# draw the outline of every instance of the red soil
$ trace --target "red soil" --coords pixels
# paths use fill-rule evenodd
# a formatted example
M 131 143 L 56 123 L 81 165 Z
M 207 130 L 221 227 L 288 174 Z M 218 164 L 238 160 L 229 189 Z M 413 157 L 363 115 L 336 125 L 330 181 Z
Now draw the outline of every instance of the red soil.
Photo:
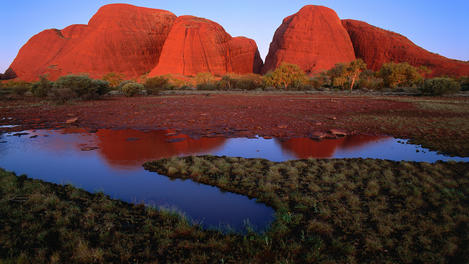
M 175 129 L 186 134 L 195 135 L 214 136 L 218 135 L 229 136 L 271 136 L 288 138 L 293 137 L 308 137 L 317 130 L 325 132 L 333 128 L 341 128 L 351 134 L 356 134 L 367 129 L 349 123 L 349 114 L 385 112 L 393 110 L 407 111 L 412 114 L 414 109 L 411 103 L 401 102 L 383 99 L 370 99 L 366 97 L 306 95 L 238 95 L 188 95 L 157 97 L 145 97 L 129 98 L 117 97 L 99 101 L 85 102 L 61 106 L 26 103 L 27 107 L 23 107 L 16 102 L 0 102 L 4 117 L 11 117 L 0 120 L 0 124 L 18 124 L 23 126 L 13 129 L 18 130 L 30 128 L 46 128 L 78 126 L 94 129 L 100 128 Z M 65 124 L 66 120 L 77 117 L 79 118 L 74 124 Z

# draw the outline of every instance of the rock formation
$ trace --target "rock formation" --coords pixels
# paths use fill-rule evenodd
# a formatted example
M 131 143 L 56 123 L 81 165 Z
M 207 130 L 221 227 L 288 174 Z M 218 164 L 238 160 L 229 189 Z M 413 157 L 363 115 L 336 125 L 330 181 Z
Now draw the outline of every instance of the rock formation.
M 212 21 L 206 19 L 190 16 L 182 16 L 177 18 L 172 28 L 164 45 L 158 65 L 151 71 L 150 76 L 169 74 L 195 75 L 200 72 L 208 72 L 221 75 L 229 72 L 240 73 L 240 74 L 247 73 L 259 72 L 262 65 L 262 61 L 260 57 L 256 43 L 252 40 L 245 38 L 233 38 L 218 24 Z
M 306 73 L 313 73 L 332 68 L 335 64 L 349 62 L 354 60 L 355 56 L 352 44 L 349 35 L 342 25 L 340 20 L 336 13 L 331 9 L 325 7 L 309 5 L 302 8 L 299 12 L 284 19 L 282 24 L 275 33 L 263 70 L 264 73 L 277 67 L 283 62 L 295 64 L 299 65 Z
M 151 70 L 157 63 L 165 40 L 176 17 L 175 15 L 167 11 L 133 6 L 124 4 L 114 4 L 104 6 L 93 16 L 87 25 L 73 25 L 61 30 L 54 29 L 46 30 L 32 37 L 21 49 L 18 55 L 10 67 L 19 78 L 28 81 L 38 79 L 39 75 L 48 74 L 51 79 L 71 73 L 87 73 L 94 77 L 99 77 L 110 72 L 122 73 L 129 78 L 137 77 Z
M 379 70 L 384 63 L 391 62 L 407 62 L 412 65 L 417 66 L 425 66 L 432 70 L 430 76 L 438 76 L 442 75 L 457 76 L 469 75 L 469 63 L 450 59 L 428 51 L 418 46 L 402 35 L 373 26 L 361 21 L 353 20 L 343 20 L 342 22 L 349 34 L 354 47 L 355 53 L 357 57 L 363 59 L 371 70 Z

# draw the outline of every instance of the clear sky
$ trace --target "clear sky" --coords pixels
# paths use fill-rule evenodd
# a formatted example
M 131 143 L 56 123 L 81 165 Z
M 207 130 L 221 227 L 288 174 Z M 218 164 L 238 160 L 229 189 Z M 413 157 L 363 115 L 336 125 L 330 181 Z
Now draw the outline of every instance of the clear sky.
M 129 0 L 120 2 L 141 6 L 168 10 L 178 15 L 194 15 L 213 20 L 221 25 L 233 36 L 245 36 L 253 39 L 257 42 L 262 57 L 265 58 L 275 30 L 281 23 L 283 18 L 296 12 L 303 6 L 309 4 L 323 5 L 334 9 L 341 19 L 351 18 L 364 21 L 369 23 L 404 35 L 417 44 L 428 50 L 448 57 L 465 61 L 469 60 L 469 0 L 320 0 L 314 1 L 292 0 L 242 0 L 232 1 L 210 0 L 155 0 L 151 1 L 139 0 Z M 18 0 L 12 1 L 2 0 L 0 7 L 0 72 L 5 71 L 14 59 L 21 46 L 25 44 L 30 37 L 45 29 L 52 28 L 61 29 L 71 24 L 86 24 L 99 7 L 103 5 L 117 2 L 106 0 Z

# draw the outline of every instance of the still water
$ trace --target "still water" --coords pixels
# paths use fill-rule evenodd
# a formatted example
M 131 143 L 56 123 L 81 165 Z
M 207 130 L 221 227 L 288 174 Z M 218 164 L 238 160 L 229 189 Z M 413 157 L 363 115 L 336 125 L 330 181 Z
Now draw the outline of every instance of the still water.
M 330 140 L 316 141 L 306 138 L 296 138 L 287 140 L 256 138 L 229 138 L 219 137 L 194 139 L 171 130 L 144 131 L 134 130 L 99 130 L 93 134 L 84 129 L 64 129 L 62 130 L 47 130 L 25 131 L 18 133 L 6 133 L 0 135 L 0 167 L 21 174 L 26 174 L 30 177 L 60 184 L 70 184 L 92 192 L 101 191 L 116 199 L 166 208 L 177 211 L 207 227 L 222 227 L 227 225 L 236 230 L 243 230 L 246 220 L 258 230 L 264 229 L 273 219 L 273 209 L 244 196 L 222 191 L 216 187 L 201 184 L 188 180 L 174 180 L 162 175 L 146 171 L 142 167 L 143 162 L 174 156 L 199 155 L 206 154 L 268 159 L 274 161 L 281 161 L 311 157 L 316 158 L 371 158 L 433 162 L 437 160 L 446 160 L 469 161 L 469 158 L 447 157 L 395 138 L 359 135 Z

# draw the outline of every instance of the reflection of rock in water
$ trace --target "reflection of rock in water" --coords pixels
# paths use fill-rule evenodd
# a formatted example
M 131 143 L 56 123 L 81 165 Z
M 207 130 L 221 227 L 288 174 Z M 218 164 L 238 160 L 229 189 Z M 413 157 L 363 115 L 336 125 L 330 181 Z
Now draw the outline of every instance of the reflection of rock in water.
M 100 130 L 96 133 L 97 137 L 97 143 L 100 155 L 110 164 L 128 168 L 139 167 L 146 161 L 151 160 L 165 158 L 177 155 L 192 155 L 211 151 L 218 147 L 222 146 L 226 139 L 224 138 L 209 138 L 193 139 L 186 135 L 181 134 L 169 136 L 166 134 L 172 134 L 167 130 L 146 132 L 134 130 Z M 138 138 L 138 140 L 128 141 L 129 138 Z
M 342 138 L 334 139 L 329 139 L 320 141 L 316 141 L 308 138 L 295 138 L 284 141 L 278 141 L 283 150 L 290 152 L 296 157 L 301 159 L 308 158 L 328 158 L 332 157 L 337 149 L 349 149 L 364 146 L 372 142 L 383 139 L 387 138 L 389 137 L 379 136 L 354 135 Z

